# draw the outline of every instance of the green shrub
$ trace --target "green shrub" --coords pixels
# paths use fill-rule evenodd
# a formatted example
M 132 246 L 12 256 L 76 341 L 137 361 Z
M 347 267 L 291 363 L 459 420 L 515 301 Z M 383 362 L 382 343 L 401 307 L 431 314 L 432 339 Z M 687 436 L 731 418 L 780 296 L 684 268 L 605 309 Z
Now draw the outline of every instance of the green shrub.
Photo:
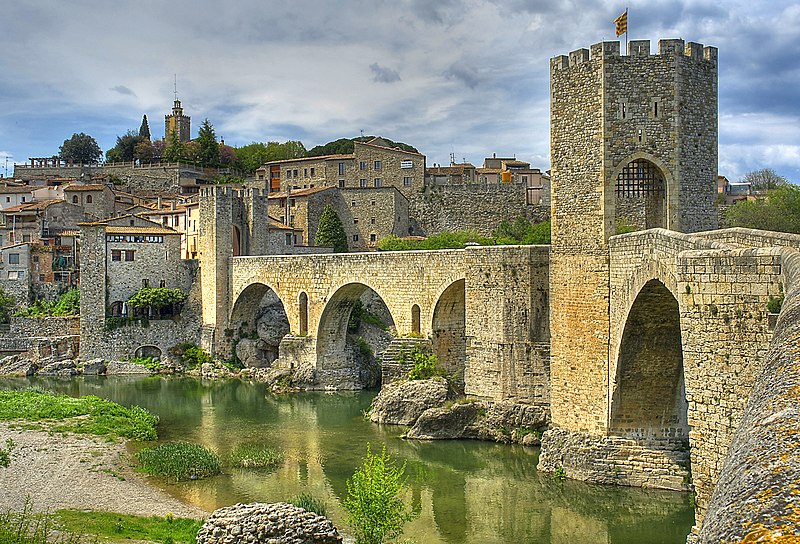
M 144 366 L 152 372 L 157 372 L 163 368 L 163 365 L 160 360 L 152 357 L 135 357 L 128 359 L 129 363 L 138 364 Z
M 27 500 L 22 512 L 11 512 L 10 510 L 0 514 L 0 542 L 11 544 L 79 544 L 84 541 L 79 534 L 75 534 L 60 529 L 52 515 L 34 513 L 32 503 Z
M 412 368 L 409 372 L 408 377 L 411 380 L 422 380 L 445 375 L 444 369 L 439 365 L 437 356 L 422 350 L 415 346 L 411 351 L 402 353 L 398 359 L 401 364 L 413 364 Z
M 773 297 L 771 296 L 767 304 L 767 308 L 769 313 L 776 314 L 780 313 L 781 308 L 784 301 L 784 296 L 782 295 L 779 297 Z
M 15 442 L 10 438 L 6 440 L 6 448 L 0 448 L 0 468 L 7 468 L 10 464 L 10 457 L 11 453 L 15 446 Z
M 304 493 L 288 501 L 292 504 L 309 512 L 312 512 L 324 517 L 327 517 L 327 509 L 326 504 L 324 501 L 306 493 Z
M 314 242 L 315 246 L 333 247 L 335 253 L 348 252 L 348 247 L 347 236 L 340 219 L 332 205 L 328 204 L 324 208 L 319 220 Z
M 622 220 L 618 219 L 615 224 L 616 229 L 615 230 L 615 234 L 623 234 L 633 232 L 640 230 L 640 229 L 634 226 L 629 224 Z
M 130 438 L 138 440 L 153 440 L 157 438 L 156 427 L 159 419 L 140 406 L 125 407 L 110 401 L 94 396 L 75 398 L 64 395 L 58 395 L 38 389 L 29 389 L 18 391 L 0 391 L 0 420 L 24 419 L 29 421 L 56 420 L 48 428 L 57 431 Z
M 159 445 L 155 448 L 145 448 L 136 454 L 144 473 L 172 478 L 177 481 L 192 479 L 199 479 L 220 473 L 221 466 L 219 457 L 212 451 L 200 445 L 184 442 L 170 442 Z
M 401 534 L 403 525 L 413 518 L 413 514 L 400 497 L 406 489 L 405 462 L 399 468 L 386 451 L 385 444 L 379 454 L 372 454 L 369 443 L 361 466 L 346 483 L 347 495 L 342 504 L 348 514 L 347 519 L 355 534 L 357 544 L 380 544 Z
M 563 481 L 565 480 L 567 476 L 566 471 L 562 466 L 558 466 L 555 470 L 552 475 L 553 479 L 559 481 Z
M 534 224 L 523 217 L 519 217 L 512 223 L 504 220 L 493 233 L 493 237 L 496 244 L 501 245 L 539 245 L 551 243 L 551 221 L 545 221 L 540 223 Z
M 32 305 L 27 308 L 14 314 L 19 317 L 39 317 L 80 315 L 80 293 L 77 288 L 73 288 L 61 295 L 57 301 L 53 302 L 40 299 L 35 301 Z
M 205 363 L 209 363 L 213 362 L 213 357 L 194 343 L 185 342 L 175 346 L 169 350 L 171 354 L 181 357 L 181 362 L 188 368 L 193 369 Z
M 14 307 L 15 299 L 12 295 L 8 295 L 1 287 L 0 289 L 0 323 L 8 323 L 11 315 L 11 311 Z
M 264 469 L 277 467 L 283 462 L 284 458 L 282 453 L 272 448 L 254 444 L 243 444 L 236 447 L 230 455 L 228 461 L 229 466 L 241 468 L 249 468 Z

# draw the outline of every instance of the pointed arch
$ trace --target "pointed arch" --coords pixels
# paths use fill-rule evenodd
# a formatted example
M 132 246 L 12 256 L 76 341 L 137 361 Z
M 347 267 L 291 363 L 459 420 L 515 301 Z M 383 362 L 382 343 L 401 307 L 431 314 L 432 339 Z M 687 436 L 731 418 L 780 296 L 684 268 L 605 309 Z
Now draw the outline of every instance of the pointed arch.
M 678 224 L 672 213 L 678 209 L 676 183 L 663 161 L 648 153 L 636 152 L 627 157 L 615 167 L 609 180 L 613 187 L 614 219 L 616 226 L 622 223 L 639 229 L 668 228 Z

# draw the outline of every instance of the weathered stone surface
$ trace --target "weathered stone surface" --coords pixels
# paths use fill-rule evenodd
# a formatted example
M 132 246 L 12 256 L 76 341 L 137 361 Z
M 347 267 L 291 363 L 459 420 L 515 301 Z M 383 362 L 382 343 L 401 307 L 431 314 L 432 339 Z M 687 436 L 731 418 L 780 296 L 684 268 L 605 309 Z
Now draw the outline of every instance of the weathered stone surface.
M 87 361 L 82 368 L 82 373 L 85 375 L 100 375 L 106 373 L 106 362 L 102 359 L 98 358 Z
M 35 374 L 38 368 L 32 361 L 17 355 L 13 355 L 0 360 L 0 375 L 5 376 L 30 376 Z
M 438 407 L 428 409 L 419 416 L 413 428 L 406 434 L 406 438 L 413 439 L 433 440 L 440 439 L 453 439 L 463 437 L 467 427 L 473 423 L 478 414 L 479 406 L 475 403 L 461 404 L 457 403 L 447 407 Z
M 337 530 L 329 519 L 287 503 L 276 503 L 272 504 L 254 503 L 252 504 L 239 504 L 221 508 L 213 512 L 197 534 L 197 544 L 229 544 L 237 542 L 260 542 L 274 544 L 336 544 L 342 542 Z
M 377 423 L 404 425 L 412 425 L 423 412 L 430 408 L 440 406 L 446 401 L 448 388 L 447 383 L 443 378 L 433 378 L 428 380 L 414 380 L 393 382 L 384 386 L 374 400 L 370 409 L 370 421 Z
M 246 368 L 261 368 L 268 367 L 272 361 L 268 359 L 264 350 L 260 344 L 264 344 L 262 340 L 255 340 L 247 338 L 243 338 L 236 344 L 236 356 Z
M 108 361 L 106 369 L 106 375 L 139 374 L 150 374 L 151 372 L 143 365 L 122 361 Z
M 70 360 L 65 361 L 59 361 L 50 363 L 45 366 L 39 371 L 39 375 L 50 376 L 73 376 L 78 374 L 75 362 Z

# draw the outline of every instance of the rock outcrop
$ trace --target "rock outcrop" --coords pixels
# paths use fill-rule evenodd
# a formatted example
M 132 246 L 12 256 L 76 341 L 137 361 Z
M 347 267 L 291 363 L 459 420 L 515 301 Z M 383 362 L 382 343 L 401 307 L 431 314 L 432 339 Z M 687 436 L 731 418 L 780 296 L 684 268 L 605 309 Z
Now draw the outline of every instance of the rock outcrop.
M 106 369 L 106 375 L 139 374 L 149 374 L 152 372 L 143 365 L 122 361 L 108 361 Z
M 254 503 L 252 504 L 239 504 L 221 508 L 213 512 L 197 534 L 197 544 L 229 544 L 241 542 L 258 542 L 278 544 L 340 544 L 342 540 L 331 521 L 324 517 L 287 503 L 276 503 L 272 504 Z
M 34 375 L 38 369 L 37 365 L 28 359 L 15 355 L 13 355 L 0 359 L 0 376 L 14 376 L 21 377 Z
M 69 377 L 77 375 L 78 371 L 74 361 L 70 360 L 65 360 L 63 361 L 51 362 L 39 370 L 39 375 L 46 376 L 54 376 Z
M 402 425 L 413 425 L 422 414 L 428 409 L 440 406 L 447 400 L 448 387 L 445 378 L 432 378 L 427 380 L 396 381 L 383 386 L 380 392 L 375 398 L 370 409 L 370 420 L 375 423 Z
M 467 403 L 465 404 L 453 404 L 452 406 L 431 408 L 422 413 L 410 431 L 406 434 L 406 438 L 428 440 L 464 438 L 468 427 L 472 425 L 478 415 L 479 407 L 477 403 Z

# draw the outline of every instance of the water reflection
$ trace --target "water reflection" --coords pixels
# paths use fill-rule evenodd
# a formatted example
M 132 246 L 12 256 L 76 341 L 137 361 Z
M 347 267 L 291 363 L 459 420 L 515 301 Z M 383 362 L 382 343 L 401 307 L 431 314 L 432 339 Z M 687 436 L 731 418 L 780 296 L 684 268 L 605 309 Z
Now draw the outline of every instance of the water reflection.
M 98 395 L 126 405 L 139 404 L 161 417 L 160 440 L 185 440 L 202 443 L 224 457 L 241 443 L 265 444 L 283 450 L 287 460 L 273 473 L 229 468 L 225 474 L 206 480 L 176 484 L 160 484 L 170 493 L 208 510 L 237 502 L 286 500 L 302 493 L 310 493 L 327 501 L 329 515 L 339 527 L 345 527 L 340 500 L 346 493 L 345 481 L 359 464 L 369 441 L 375 450 L 385 443 L 388 451 L 401 462 L 406 461 L 410 489 L 408 498 L 420 516 L 408 525 L 403 537 L 420 543 L 469 543 L 534 542 L 561 544 L 584 542 L 623 543 L 683 543 L 694 519 L 685 494 L 586 485 L 578 482 L 557 482 L 535 471 L 539 450 L 471 441 L 423 442 L 400 440 L 403 428 L 373 425 L 362 417 L 372 398 L 373 393 L 307 393 L 275 397 L 258 384 L 205 381 L 187 378 L 86 378 L 62 379 L 51 378 L 7 379 L 0 382 L 0 388 L 21 388 L 33 384 L 72 395 Z

